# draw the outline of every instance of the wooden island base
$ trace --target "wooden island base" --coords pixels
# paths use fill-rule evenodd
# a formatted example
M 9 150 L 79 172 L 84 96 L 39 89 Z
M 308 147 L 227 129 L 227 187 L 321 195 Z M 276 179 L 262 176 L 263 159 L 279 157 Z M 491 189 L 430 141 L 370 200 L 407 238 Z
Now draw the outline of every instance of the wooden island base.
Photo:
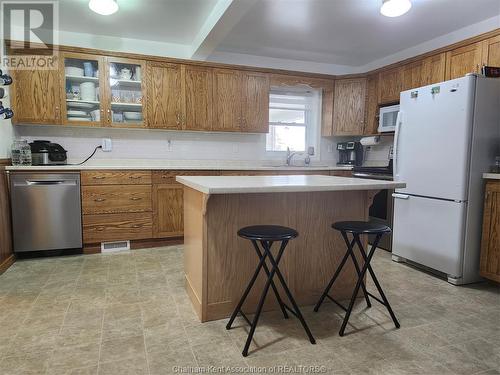
M 346 246 L 340 234 L 330 227 L 333 222 L 344 220 L 367 220 L 369 207 L 376 191 L 359 190 L 318 192 L 221 194 L 208 195 L 184 186 L 184 213 L 185 283 L 187 292 L 199 317 L 202 322 L 229 317 L 235 307 L 254 272 L 259 260 L 250 241 L 239 238 L 236 233 L 241 227 L 260 224 L 273 224 L 291 227 L 299 231 L 299 237 L 289 242 L 280 264 L 280 268 L 291 291 L 299 305 L 314 305 L 346 252 Z M 348 261 L 331 293 L 334 298 L 343 299 L 350 298 L 356 279 L 353 263 Z M 266 278 L 262 271 L 242 310 L 251 313 L 255 311 Z M 274 294 L 269 292 L 264 309 L 268 311 L 278 309 Z M 278 250 L 275 243 L 273 254 Z

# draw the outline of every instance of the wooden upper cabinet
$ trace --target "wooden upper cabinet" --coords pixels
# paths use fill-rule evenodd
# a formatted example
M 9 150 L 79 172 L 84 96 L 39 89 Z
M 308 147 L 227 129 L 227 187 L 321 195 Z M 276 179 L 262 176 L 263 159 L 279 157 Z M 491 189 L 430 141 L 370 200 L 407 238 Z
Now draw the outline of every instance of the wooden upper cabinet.
M 185 110 L 183 128 L 187 130 L 211 130 L 213 119 L 213 77 L 211 68 L 201 67 L 186 65 L 184 69 L 185 95 Z
M 242 72 L 242 87 L 243 91 L 242 96 L 242 122 L 241 131 L 260 133 L 268 133 L 269 129 L 269 97 L 270 83 L 268 74 L 251 72 Z
M 321 136 L 333 136 L 334 132 L 333 125 L 334 96 L 334 82 L 326 84 L 322 89 L 322 111 L 321 118 L 322 122 L 321 127 Z
M 401 91 L 409 90 L 409 89 L 421 87 L 422 83 L 422 61 L 417 61 L 412 63 L 404 65 L 401 69 L 402 69 L 402 87 Z
M 428 85 L 443 82 L 445 79 L 446 57 L 446 53 L 441 53 L 425 58 L 422 62 L 422 70 L 421 85 Z
M 41 124 L 61 124 L 60 76 L 58 70 L 14 70 L 8 73 L 12 76 L 14 82 L 10 88 L 11 106 L 14 111 L 14 116 L 11 121 L 16 124 L 20 123 Z
M 468 73 L 479 73 L 482 65 L 482 56 L 483 42 L 472 43 L 472 44 L 457 48 L 446 53 L 446 80 L 454 79 L 465 76 Z
M 500 181 L 488 180 L 486 184 L 485 198 L 483 216 L 482 238 L 480 264 L 480 275 L 500 283 Z
M 214 69 L 213 76 L 214 120 L 212 129 L 220 131 L 240 131 L 242 119 L 241 110 L 242 95 L 241 78 L 240 71 L 225 69 Z
M 362 135 L 364 131 L 365 119 L 365 111 L 366 93 L 367 81 L 365 77 L 360 79 L 348 79 L 336 81 L 335 86 L 334 108 L 333 117 L 334 135 Z
M 379 115 L 378 96 L 378 86 L 379 82 L 378 78 L 378 74 L 371 74 L 367 79 L 366 100 L 365 123 L 364 134 L 367 135 L 378 134 L 378 119 Z
M 379 73 L 379 104 L 386 104 L 399 102 L 400 96 L 400 92 L 402 91 L 403 81 L 402 83 L 403 78 L 402 73 L 403 73 L 402 68 L 398 67 L 392 69 L 383 71 Z
M 148 94 L 146 92 L 147 87 L 144 77 L 147 69 L 145 60 L 139 60 L 124 58 L 107 57 L 105 60 L 106 78 L 105 83 L 105 97 L 103 101 L 105 107 L 106 117 L 106 125 L 114 127 L 130 127 L 141 128 L 146 126 L 147 122 L 147 113 L 144 109 L 147 105 Z
M 182 129 L 183 112 L 182 77 L 182 66 L 178 64 L 155 62 L 148 62 L 147 67 L 147 80 L 148 94 L 153 100 L 147 100 L 147 107 L 148 127 L 166 129 Z
M 482 65 L 486 65 L 491 66 L 500 67 L 500 35 L 483 41 L 482 56 Z

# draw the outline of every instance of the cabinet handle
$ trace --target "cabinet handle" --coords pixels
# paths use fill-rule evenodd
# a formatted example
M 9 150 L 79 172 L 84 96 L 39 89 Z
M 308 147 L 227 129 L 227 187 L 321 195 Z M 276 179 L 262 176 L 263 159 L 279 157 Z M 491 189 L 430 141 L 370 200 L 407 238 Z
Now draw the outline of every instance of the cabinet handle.
M 143 178 L 140 176 L 129 176 L 130 179 L 135 179 L 135 180 Z
M 106 177 L 102 176 L 93 176 L 93 179 L 100 180 L 104 179 Z
M 60 108 L 61 107 L 57 106 L 55 108 L 55 117 L 58 121 L 60 118 Z
M 111 110 L 108 109 L 107 112 L 107 119 L 108 123 L 111 123 Z
M 135 201 L 142 200 L 142 198 L 138 197 L 131 197 L 130 200 Z
M 97 198 L 93 200 L 96 202 L 103 202 L 107 200 L 104 198 Z
M 178 112 L 176 115 L 176 124 L 179 125 L 180 125 L 180 115 Z
M 162 175 L 161 178 L 164 179 L 168 178 L 170 176 L 164 175 Z
M 103 227 L 97 227 L 96 230 L 101 232 L 105 230 L 105 228 Z
M 139 228 L 142 226 L 140 225 L 134 224 L 136 225 L 132 225 L 132 228 Z

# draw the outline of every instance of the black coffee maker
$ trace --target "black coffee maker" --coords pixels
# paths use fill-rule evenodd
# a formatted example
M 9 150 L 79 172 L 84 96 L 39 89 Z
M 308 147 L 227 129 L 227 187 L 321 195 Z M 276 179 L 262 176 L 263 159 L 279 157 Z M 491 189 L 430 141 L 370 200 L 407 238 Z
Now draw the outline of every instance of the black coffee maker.
M 363 147 L 360 142 L 341 142 L 337 144 L 337 149 L 339 152 L 339 160 L 337 165 L 342 166 L 361 166 L 363 159 Z

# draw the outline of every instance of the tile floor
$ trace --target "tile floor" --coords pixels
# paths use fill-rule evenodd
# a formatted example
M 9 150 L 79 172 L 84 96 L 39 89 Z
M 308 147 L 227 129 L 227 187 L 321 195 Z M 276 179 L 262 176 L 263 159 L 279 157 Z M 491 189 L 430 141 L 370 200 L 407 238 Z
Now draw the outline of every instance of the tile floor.
M 183 288 L 182 246 L 141 250 L 123 254 L 64 257 L 19 261 L 0 277 L 0 374 L 160 374 L 197 372 L 197 366 L 228 366 L 225 373 L 252 365 L 276 373 L 288 371 L 345 374 L 500 374 L 500 292 L 498 286 L 485 283 L 459 288 L 407 266 L 391 262 L 389 254 L 381 250 L 374 261 L 374 267 L 403 328 L 396 330 L 382 307 L 376 306 L 368 310 L 360 303 L 348 327 L 351 334 L 341 338 L 337 334 L 341 321 L 341 311 L 330 304 L 325 304 L 319 313 L 313 313 L 309 306 L 302 310 L 319 344 L 314 346 L 309 343 L 296 319 L 285 321 L 276 313 L 265 313 L 256 333 L 250 356 L 245 359 L 240 355 L 248 329 L 239 319 L 234 330 L 225 331 L 225 320 L 202 324 L 198 322 Z

